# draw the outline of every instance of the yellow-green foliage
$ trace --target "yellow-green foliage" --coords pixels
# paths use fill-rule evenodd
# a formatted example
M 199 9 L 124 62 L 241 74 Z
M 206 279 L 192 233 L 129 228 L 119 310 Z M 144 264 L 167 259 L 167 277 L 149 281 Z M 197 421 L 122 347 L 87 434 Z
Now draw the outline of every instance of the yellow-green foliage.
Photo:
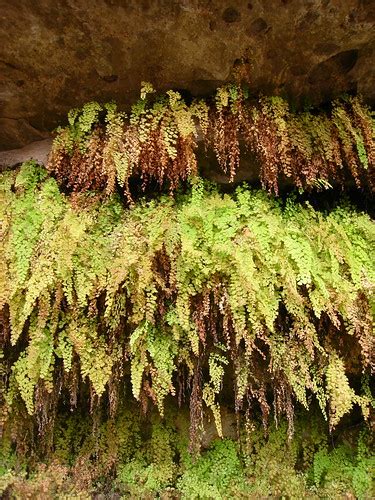
M 308 409 L 312 394 L 316 397 L 324 414 L 328 414 L 332 428 L 358 403 L 367 418 L 371 401 L 369 395 L 351 386 L 349 373 L 369 373 L 372 365 L 373 337 L 371 307 L 373 303 L 375 226 L 368 216 L 343 205 L 328 213 L 316 212 L 309 204 L 275 201 L 262 192 L 240 187 L 231 195 L 223 195 L 195 178 L 191 192 L 174 199 L 165 196 L 151 202 L 141 201 L 128 211 L 115 196 L 101 204 L 88 194 L 71 200 L 60 192 L 54 179 L 47 177 L 44 169 L 28 163 L 17 173 L 4 174 L 1 184 L 2 212 L 2 264 L 0 278 L 3 310 L 9 310 L 11 337 L 4 347 L 12 366 L 5 400 L 10 413 L 20 393 L 30 415 L 35 411 L 35 389 L 41 384 L 50 394 L 58 377 L 70 392 L 69 373 L 78 365 L 83 381 L 88 380 L 93 394 L 103 396 L 131 373 L 134 395 L 145 407 L 148 399 L 157 404 L 162 413 L 165 398 L 181 391 L 176 381 L 184 375 L 190 383 L 198 365 L 204 376 L 190 404 L 196 405 L 199 396 L 213 412 L 220 433 L 220 400 L 226 374 L 233 389 L 238 410 L 251 401 L 260 405 L 265 421 L 269 413 L 272 394 L 276 418 L 283 413 L 287 415 L 291 433 L 293 426 L 293 408 L 297 400 Z M 177 106 L 178 99 L 171 95 L 172 106 Z
M 375 461 L 372 451 L 373 439 L 366 428 L 350 427 L 334 436 L 328 436 L 326 423 L 312 412 L 297 415 L 293 441 L 289 441 L 286 421 L 281 421 L 278 427 L 272 424 L 267 435 L 259 423 L 253 421 L 244 426 L 238 441 L 230 439 L 214 440 L 198 455 L 192 456 L 188 451 L 188 412 L 167 406 L 164 419 L 151 412 L 146 419 L 137 412 L 133 405 L 126 404 L 113 419 L 103 421 L 93 433 L 89 415 L 62 414 L 56 423 L 52 454 L 45 463 L 35 465 L 32 459 L 23 459 L 21 472 L 16 457 L 9 447 L 3 446 L 0 455 L 0 491 L 17 498 L 92 498 L 94 494 L 121 496 L 125 498 L 153 498 L 214 499 L 239 498 L 306 498 L 310 499 L 355 497 L 361 500 L 368 500 L 373 497 L 374 490 L 373 473 Z

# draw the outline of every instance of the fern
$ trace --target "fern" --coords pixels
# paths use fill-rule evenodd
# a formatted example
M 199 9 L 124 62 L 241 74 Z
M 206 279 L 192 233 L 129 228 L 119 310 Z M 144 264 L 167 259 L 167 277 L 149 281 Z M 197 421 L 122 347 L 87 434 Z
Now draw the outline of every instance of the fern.
M 375 271 L 372 253 L 375 238 L 374 225 L 369 217 L 344 204 L 327 214 L 315 211 L 309 204 L 298 204 L 291 198 L 283 205 L 263 192 L 241 186 L 231 195 L 219 193 L 215 187 L 194 178 L 191 191 L 174 198 L 164 196 L 152 201 L 143 200 L 127 211 L 115 195 L 104 202 L 88 195 L 72 199 L 60 192 L 54 179 L 47 177 L 43 169 L 28 165 L 22 167 L 18 176 L 6 174 L 1 193 L 6 226 L 1 242 L 5 257 L 2 274 L 4 308 L 9 310 L 12 344 L 6 341 L 6 350 L 10 353 L 8 399 L 10 407 L 18 404 L 17 394 L 21 395 L 30 414 L 35 412 L 35 390 L 41 384 L 52 391 L 60 369 L 64 372 L 64 387 L 68 393 L 73 391 L 70 380 L 78 371 L 96 396 L 106 395 L 114 400 L 118 386 L 130 371 L 133 394 L 144 406 L 150 399 L 163 414 L 167 396 L 185 395 L 177 381 L 184 375 L 190 383 L 196 379 L 195 405 L 202 402 L 213 411 L 219 434 L 221 430 L 220 416 L 224 376 L 234 372 L 235 407 L 245 409 L 256 402 L 262 409 L 264 422 L 268 421 L 272 400 L 276 419 L 285 413 L 292 433 L 295 401 L 308 408 L 315 397 L 324 415 L 328 412 L 331 429 L 357 404 L 368 419 L 371 399 L 365 387 L 360 392 L 351 387 L 351 374 L 368 376 L 371 372 L 373 345 L 372 314 Z M 197 366 L 202 372 L 202 380 L 196 378 Z M 180 98 L 172 96 L 176 107 Z
M 286 177 L 300 189 L 328 189 L 336 184 L 341 185 L 351 177 L 359 188 L 367 187 L 372 192 L 374 188 L 373 173 L 375 156 L 372 112 L 357 98 L 344 98 L 333 102 L 330 111 L 291 112 L 287 102 L 279 97 L 250 99 L 246 88 L 231 83 L 218 89 L 213 99 L 185 102 L 180 93 L 170 89 L 163 95 L 156 95 L 151 83 L 142 82 L 141 97 L 132 107 L 128 117 L 117 109 L 113 102 L 102 105 L 92 102 L 70 112 L 67 127 L 58 129 L 48 168 L 63 186 L 75 192 L 91 189 L 104 191 L 107 196 L 113 193 L 116 185 L 120 186 L 131 202 L 130 178 L 135 177 L 142 179 L 143 189 L 153 180 L 175 192 L 181 181 L 198 172 L 196 149 L 200 140 L 206 149 L 213 147 L 220 165 L 231 181 L 235 179 L 241 154 L 240 140 L 256 158 L 260 165 L 260 180 L 264 188 L 278 194 L 280 184 Z

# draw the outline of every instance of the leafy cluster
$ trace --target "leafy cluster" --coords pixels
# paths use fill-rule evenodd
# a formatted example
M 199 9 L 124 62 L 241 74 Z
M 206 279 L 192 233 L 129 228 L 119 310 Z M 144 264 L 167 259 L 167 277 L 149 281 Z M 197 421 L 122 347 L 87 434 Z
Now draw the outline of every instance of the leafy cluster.
M 59 190 L 58 185 L 41 167 L 28 163 L 17 172 L 3 174 L 0 186 L 1 215 L 0 322 L 4 355 L 2 422 L 11 427 L 14 439 L 24 447 L 29 423 L 37 425 L 39 434 L 47 436 L 53 427 L 61 404 L 74 407 L 89 400 L 92 413 L 103 400 L 110 416 L 115 416 L 128 385 L 145 413 L 154 403 L 162 415 L 167 396 L 190 402 L 190 442 L 199 443 L 205 415 L 213 415 L 220 436 L 222 400 L 231 398 L 237 412 L 260 411 L 266 428 L 272 412 L 276 420 L 286 415 L 289 435 L 293 436 L 295 405 L 307 407 L 317 401 L 332 430 L 353 407 L 360 408 L 366 420 L 370 416 L 372 401 L 368 382 L 373 368 L 374 259 L 375 225 L 368 216 L 343 205 L 325 214 L 289 199 L 284 204 L 248 187 L 238 187 L 233 195 L 224 195 L 195 178 L 190 192 L 174 199 L 165 196 L 151 202 L 141 201 L 129 211 L 114 195 L 101 204 L 90 194 L 71 200 Z
M 279 97 L 262 97 L 256 102 L 251 101 L 245 88 L 230 84 L 218 89 L 213 100 L 194 99 L 191 103 L 185 102 L 180 93 L 171 90 L 161 96 L 154 96 L 152 85 L 145 83 L 142 88 L 141 99 L 133 106 L 129 115 L 118 111 L 115 104 L 100 105 L 94 102 L 86 104 L 82 109 L 70 111 L 68 126 L 58 131 L 50 158 L 48 168 L 65 188 L 77 192 L 93 189 L 112 193 L 118 185 L 131 200 L 130 178 L 140 178 L 144 188 L 152 181 L 175 191 L 179 183 L 198 171 L 196 153 L 198 143 L 204 143 L 204 149 L 213 148 L 221 168 L 233 180 L 239 167 L 241 148 L 249 151 L 255 156 L 260 172 L 260 180 L 264 188 L 277 194 L 280 182 L 291 182 L 299 188 L 324 188 L 353 179 L 358 187 L 366 187 L 372 191 L 375 187 L 374 167 L 375 161 L 374 123 L 371 111 L 357 98 L 350 97 L 335 101 L 327 112 L 306 111 L 292 112 L 287 102 Z
M 93 434 L 90 430 L 90 417 L 79 415 L 61 415 L 56 424 L 53 453 L 45 463 L 35 463 L 30 459 L 22 461 L 23 470 L 17 470 L 17 459 L 9 446 L 3 446 L 0 471 L 0 492 L 15 498 L 94 498 L 98 495 L 106 497 L 140 498 L 224 499 L 229 498 L 307 498 L 311 499 L 355 497 L 361 500 L 372 498 L 374 492 L 373 471 L 375 460 L 371 450 L 373 439 L 367 429 L 345 429 L 328 440 L 324 421 L 313 414 L 298 414 L 295 436 L 291 444 L 287 439 L 287 425 L 283 420 L 277 428 L 273 423 L 266 436 L 259 425 L 253 421 L 237 440 L 226 436 L 224 440 L 213 439 L 199 455 L 192 457 L 187 450 L 188 431 L 188 413 L 168 406 L 164 420 L 152 413 L 146 421 L 127 403 L 115 418 L 102 422 Z

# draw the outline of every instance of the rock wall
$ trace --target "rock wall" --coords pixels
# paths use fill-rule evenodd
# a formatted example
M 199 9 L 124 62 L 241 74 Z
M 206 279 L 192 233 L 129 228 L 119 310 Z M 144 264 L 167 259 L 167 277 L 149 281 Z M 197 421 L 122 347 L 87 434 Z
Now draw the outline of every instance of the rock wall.
M 371 0 L 215 0 L 92 0 L 19 0 L 15 2 L 0 0 L 0 149 L 5 150 L 21 147 L 33 141 L 42 139 L 65 118 L 67 111 L 88 101 L 114 99 L 125 107 L 138 96 L 141 80 L 151 81 L 157 89 L 177 88 L 195 95 L 207 95 L 222 83 L 236 77 L 247 80 L 254 95 L 260 92 L 283 95 L 300 104 L 306 102 L 321 103 L 343 92 L 359 92 L 370 104 L 375 101 L 374 70 L 375 36 L 375 2 Z

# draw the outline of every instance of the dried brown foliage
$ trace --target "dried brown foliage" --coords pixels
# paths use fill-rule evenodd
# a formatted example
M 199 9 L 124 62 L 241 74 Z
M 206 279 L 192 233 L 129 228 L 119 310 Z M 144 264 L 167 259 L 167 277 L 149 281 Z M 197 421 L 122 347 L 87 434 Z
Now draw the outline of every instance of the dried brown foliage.
M 256 103 L 250 101 L 241 87 L 229 86 L 218 90 L 215 103 L 207 104 L 203 101 L 195 101 L 188 106 L 177 92 L 166 93 L 170 97 L 153 102 L 143 99 L 134 108 L 129 118 L 111 108 L 107 112 L 105 123 L 100 125 L 98 114 L 93 115 L 89 104 L 65 129 L 60 130 L 51 154 L 48 169 L 68 191 L 79 192 L 90 189 L 112 193 L 118 184 L 130 199 L 129 179 L 141 179 L 143 190 L 153 181 L 174 191 L 189 176 L 198 173 L 195 150 L 201 141 L 206 149 L 213 147 L 220 167 L 233 182 L 240 163 L 241 151 L 244 147 L 256 155 L 260 168 L 260 179 L 263 187 L 270 192 L 278 193 L 280 182 L 289 181 L 299 188 L 327 188 L 333 183 L 342 184 L 353 180 L 358 188 L 367 188 L 372 192 L 375 187 L 375 148 L 373 118 L 369 109 L 357 98 L 348 98 L 332 103 L 330 111 L 291 112 L 287 102 L 278 97 L 262 98 Z M 99 105 L 92 103 L 96 110 Z

